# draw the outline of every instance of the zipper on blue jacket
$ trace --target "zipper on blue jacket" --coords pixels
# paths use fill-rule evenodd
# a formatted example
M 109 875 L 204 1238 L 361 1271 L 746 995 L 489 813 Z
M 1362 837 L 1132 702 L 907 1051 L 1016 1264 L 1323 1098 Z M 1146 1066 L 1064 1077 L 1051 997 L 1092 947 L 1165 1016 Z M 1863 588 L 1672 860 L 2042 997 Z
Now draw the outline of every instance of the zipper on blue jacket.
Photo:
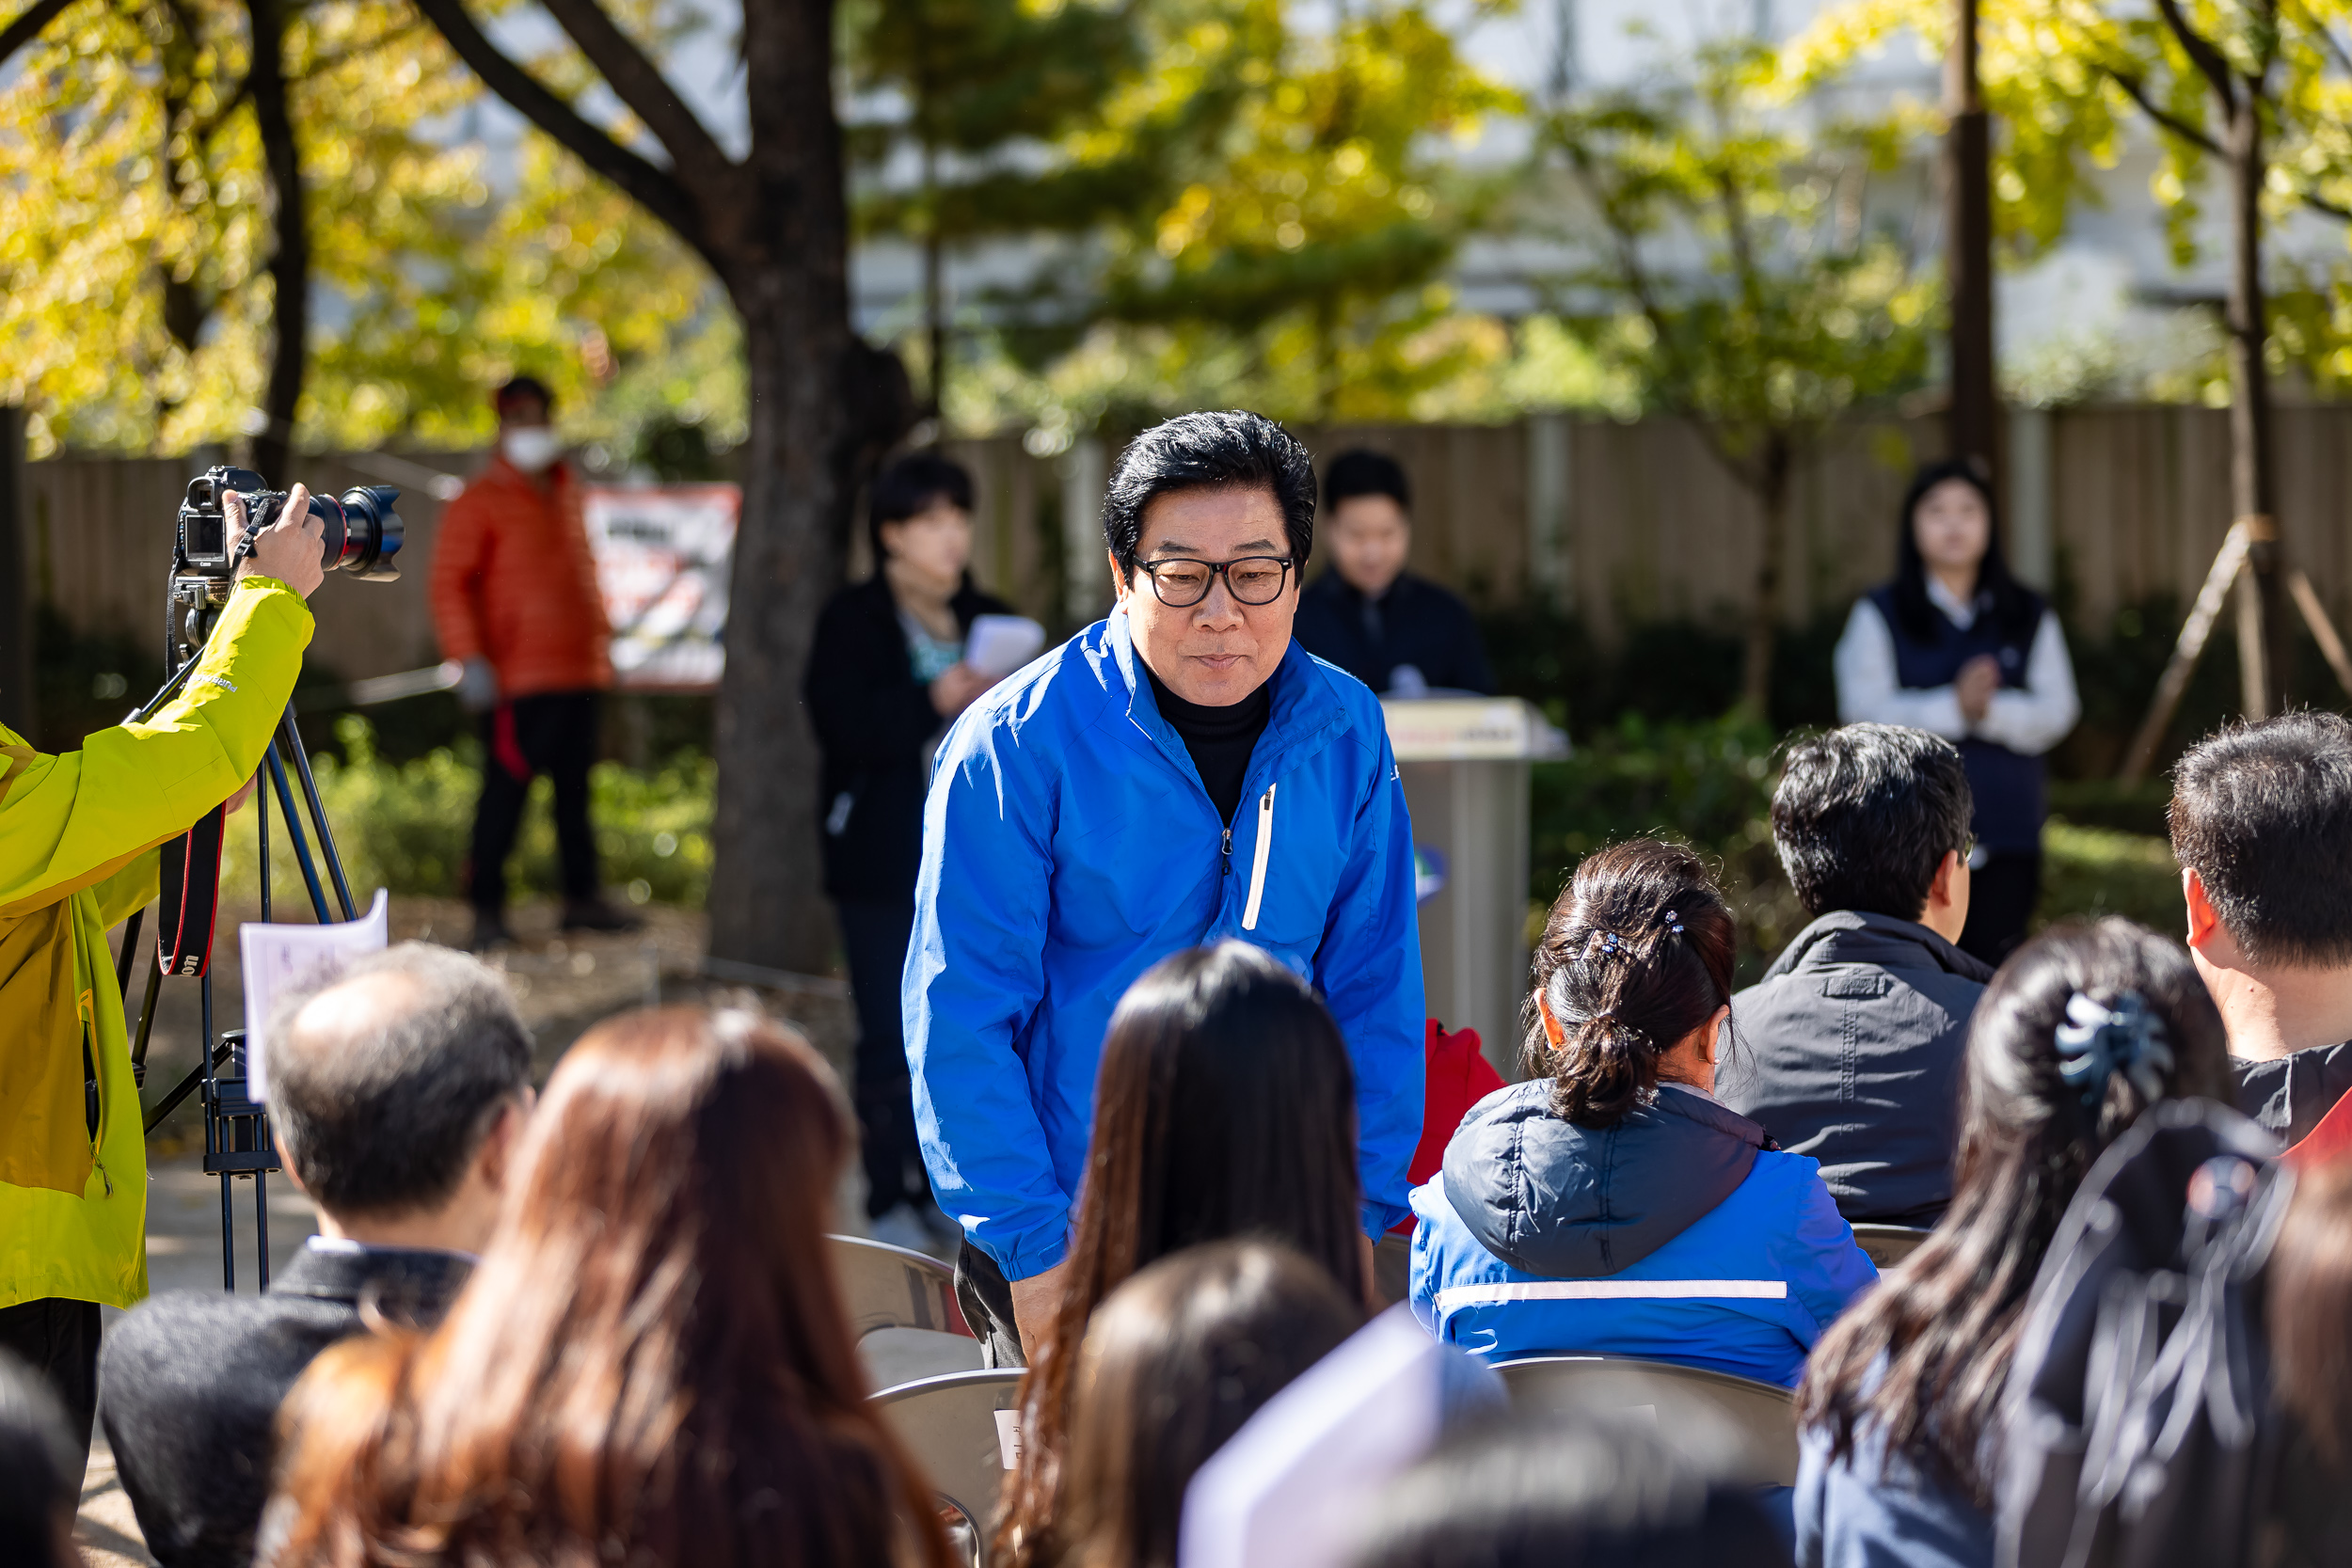
M 1223 829 L 1222 843 L 1222 870 L 1221 875 L 1230 876 L 1231 871 L 1232 842 L 1232 832 L 1230 824 Z

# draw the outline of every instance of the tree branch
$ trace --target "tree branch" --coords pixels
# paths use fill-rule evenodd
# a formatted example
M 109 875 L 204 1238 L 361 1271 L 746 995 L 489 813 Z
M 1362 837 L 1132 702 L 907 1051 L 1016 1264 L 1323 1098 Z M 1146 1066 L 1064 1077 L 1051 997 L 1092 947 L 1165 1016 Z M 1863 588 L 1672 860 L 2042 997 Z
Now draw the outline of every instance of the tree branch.
M 488 40 L 469 14 L 462 0 L 416 0 L 417 7 L 437 28 L 462 60 L 507 103 L 639 203 L 716 266 L 701 205 L 672 176 L 591 123 Z
M 2218 48 L 2195 29 L 2181 8 L 2178 0 L 2156 0 L 2157 9 L 2192 62 L 2206 79 L 2217 98 L 2226 108 L 2234 113 L 2236 105 L 2237 75 Z
M 732 165 L 705 126 L 683 102 L 659 68 L 617 26 L 596 0 L 543 0 L 543 4 L 601 74 L 616 95 L 662 145 L 679 177 L 690 182 L 700 172 Z
M 2103 63 L 2099 68 L 2150 118 L 2161 128 L 2211 155 L 2219 156 L 2223 150 L 2210 135 L 2156 103 L 2148 94 L 2143 84 L 2136 76 Z
M 35 0 L 34 4 L 0 31 L 0 63 L 4 63 L 26 43 L 31 41 L 71 4 L 72 0 Z

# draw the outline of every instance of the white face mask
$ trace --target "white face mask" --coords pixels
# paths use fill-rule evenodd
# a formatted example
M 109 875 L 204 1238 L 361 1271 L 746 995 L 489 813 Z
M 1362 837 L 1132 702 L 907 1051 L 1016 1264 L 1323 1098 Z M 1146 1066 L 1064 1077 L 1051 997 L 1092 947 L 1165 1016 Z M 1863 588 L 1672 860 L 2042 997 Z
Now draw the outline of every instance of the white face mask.
M 558 458 L 562 449 L 559 437 L 552 429 L 545 426 L 512 427 L 501 437 L 501 450 L 510 463 L 522 471 L 534 474 L 543 471 Z

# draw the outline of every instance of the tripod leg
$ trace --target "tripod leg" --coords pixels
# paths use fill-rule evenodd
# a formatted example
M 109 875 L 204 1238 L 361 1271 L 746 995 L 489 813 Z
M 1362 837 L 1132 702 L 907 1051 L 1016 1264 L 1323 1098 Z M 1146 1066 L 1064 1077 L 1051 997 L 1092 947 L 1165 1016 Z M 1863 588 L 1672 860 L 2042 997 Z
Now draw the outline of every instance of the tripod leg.
M 204 1089 L 205 1149 L 208 1155 L 221 1152 L 218 1147 L 218 1125 L 215 1113 L 218 1102 L 215 1084 L 214 1040 L 214 1015 L 212 976 L 208 971 L 199 981 L 201 1023 L 199 1069 Z M 228 1173 L 221 1174 L 222 1237 L 224 1291 L 234 1293 L 233 1221 L 232 1198 Z
M 346 922 L 357 918 L 356 908 L 339 852 L 318 792 L 307 751 L 299 735 L 294 707 L 291 700 L 280 724 L 282 745 L 293 765 L 306 800 L 321 854 L 326 862 Z
M 118 990 L 127 1002 L 145 911 L 143 906 L 128 916 L 118 959 Z
M 255 1182 L 255 1222 L 257 1233 L 257 1289 L 266 1292 L 270 1279 L 270 1239 L 268 1226 L 266 1189 L 267 1176 L 265 1172 L 257 1172 L 253 1179 Z
M 294 804 L 284 768 L 274 740 L 265 754 L 265 763 L 288 832 L 289 841 L 310 894 L 316 920 L 321 924 L 330 923 L 330 917 L 325 893 Z

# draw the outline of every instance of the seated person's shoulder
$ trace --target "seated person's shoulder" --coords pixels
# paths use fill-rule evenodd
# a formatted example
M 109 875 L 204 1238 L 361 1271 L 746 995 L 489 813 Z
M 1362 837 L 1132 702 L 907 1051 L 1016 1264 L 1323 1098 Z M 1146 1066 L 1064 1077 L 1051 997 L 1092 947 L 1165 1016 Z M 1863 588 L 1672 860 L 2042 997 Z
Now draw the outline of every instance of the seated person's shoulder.
M 259 1400 L 272 1411 L 278 1396 L 323 1346 L 352 1332 L 359 1324 L 355 1309 L 344 1304 L 289 1295 L 232 1296 L 199 1291 L 173 1291 L 156 1295 L 126 1314 L 104 1337 L 105 1404 L 125 1413 L 160 1410 L 183 1398 L 226 1399 L 220 1409 Z

